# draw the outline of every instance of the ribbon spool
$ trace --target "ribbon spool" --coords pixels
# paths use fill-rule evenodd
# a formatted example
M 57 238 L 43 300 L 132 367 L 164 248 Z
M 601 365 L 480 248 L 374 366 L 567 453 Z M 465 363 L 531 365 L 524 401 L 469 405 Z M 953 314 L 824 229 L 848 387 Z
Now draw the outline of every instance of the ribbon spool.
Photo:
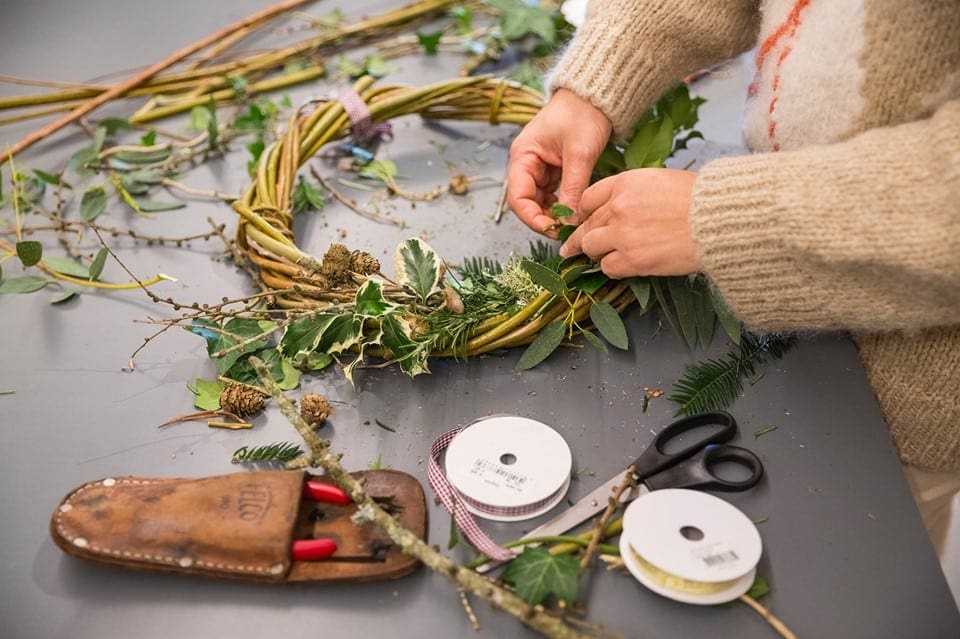
M 623 530 L 620 540 L 621 557 L 631 574 L 650 590 L 674 600 L 699 605 L 712 605 L 733 600 L 748 591 L 754 580 L 762 549 L 762 543 L 756 527 L 745 514 L 727 502 L 708 494 L 686 489 L 662 489 L 644 495 L 630 504 L 623 516 Z
M 497 521 L 520 521 L 536 517 L 547 512 L 561 500 L 569 488 L 572 459 L 570 448 L 559 433 L 542 423 L 532 419 L 510 415 L 497 415 L 477 420 L 456 434 L 447 448 L 445 460 L 446 477 L 461 502 L 469 512 L 479 517 Z

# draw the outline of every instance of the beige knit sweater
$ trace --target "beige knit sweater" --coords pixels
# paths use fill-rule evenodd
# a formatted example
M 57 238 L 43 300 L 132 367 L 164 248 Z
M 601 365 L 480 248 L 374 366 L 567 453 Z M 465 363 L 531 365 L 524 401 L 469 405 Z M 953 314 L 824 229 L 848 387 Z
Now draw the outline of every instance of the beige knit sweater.
M 743 0 L 591 0 L 586 20 L 550 78 L 551 89 L 564 87 L 591 101 L 613 121 L 615 135 L 622 138 L 642 111 L 682 77 L 755 47 L 756 76 L 749 90 L 744 136 L 754 155 L 716 160 L 703 167 L 696 181 L 690 220 L 705 270 L 727 302 L 747 325 L 759 330 L 851 330 L 868 374 L 903 461 L 934 470 L 960 470 L 960 2 L 953 0 L 770 0 L 760 3 Z

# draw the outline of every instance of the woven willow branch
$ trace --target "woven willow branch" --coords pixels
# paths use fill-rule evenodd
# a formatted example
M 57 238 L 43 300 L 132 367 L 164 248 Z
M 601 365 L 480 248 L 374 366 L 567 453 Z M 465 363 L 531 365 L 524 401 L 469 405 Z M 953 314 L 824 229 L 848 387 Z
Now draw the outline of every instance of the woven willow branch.
M 260 286 L 275 293 L 275 304 L 282 309 L 316 310 L 351 299 L 357 288 L 328 290 L 320 272 L 322 261 L 298 249 L 294 235 L 291 202 L 298 169 L 328 143 L 345 138 L 351 134 L 351 123 L 341 103 L 330 99 L 311 112 L 293 114 L 285 135 L 262 153 L 253 182 L 233 207 L 240 217 L 238 229 L 238 246 L 258 268 Z M 374 87 L 372 77 L 362 77 L 352 88 L 366 103 L 375 122 L 384 122 L 399 116 L 417 114 L 426 119 L 486 121 L 491 123 L 526 124 L 542 106 L 542 95 L 513 81 L 486 77 L 468 77 L 421 87 Z M 485 322 L 476 328 L 464 348 L 431 353 L 435 356 L 471 356 L 502 348 L 530 343 L 545 325 L 564 315 L 579 323 L 588 317 L 592 300 L 604 300 L 620 310 L 635 299 L 628 286 L 612 280 L 590 297 L 584 296 L 574 304 L 546 293 L 511 315 L 504 314 L 494 322 Z M 391 295 L 402 296 L 402 291 L 386 291 L 388 299 Z

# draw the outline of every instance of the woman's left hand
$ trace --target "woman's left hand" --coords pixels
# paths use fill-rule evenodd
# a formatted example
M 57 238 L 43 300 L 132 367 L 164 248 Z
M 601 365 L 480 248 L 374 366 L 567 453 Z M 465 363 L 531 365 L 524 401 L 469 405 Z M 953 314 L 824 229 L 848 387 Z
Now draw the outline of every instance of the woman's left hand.
M 584 220 L 561 247 L 560 256 L 567 257 L 582 253 L 596 261 L 607 276 L 617 279 L 641 275 L 684 275 L 698 272 L 702 268 L 688 219 L 696 173 L 674 169 L 647 168 L 631 170 L 597 182 L 585 191 L 580 201 L 581 216 Z

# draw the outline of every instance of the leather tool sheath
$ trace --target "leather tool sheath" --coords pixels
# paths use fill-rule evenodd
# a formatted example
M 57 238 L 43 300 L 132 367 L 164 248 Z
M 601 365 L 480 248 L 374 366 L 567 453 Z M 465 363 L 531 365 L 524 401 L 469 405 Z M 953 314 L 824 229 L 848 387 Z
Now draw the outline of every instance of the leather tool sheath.
M 50 530 L 53 539 L 69 556 L 131 568 L 273 583 L 361 581 L 399 578 L 415 570 L 419 562 L 401 552 L 381 529 L 373 523 L 356 524 L 350 519 L 356 510 L 355 504 L 337 505 L 302 498 L 304 481 L 324 479 L 299 471 L 257 471 L 202 478 L 158 478 L 116 477 L 85 483 L 67 495 L 52 515 Z M 427 528 L 427 514 L 423 488 L 414 477 L 398 471 L 380 470 L 353 473 L 363 482 L 367 493 L 399 520 L 400 524 L 424 540 Z M 334 539 L 339 549 L 331 558 L 317 561 L 292 561 L 291 549 L 294 539 L 325 538 Z

